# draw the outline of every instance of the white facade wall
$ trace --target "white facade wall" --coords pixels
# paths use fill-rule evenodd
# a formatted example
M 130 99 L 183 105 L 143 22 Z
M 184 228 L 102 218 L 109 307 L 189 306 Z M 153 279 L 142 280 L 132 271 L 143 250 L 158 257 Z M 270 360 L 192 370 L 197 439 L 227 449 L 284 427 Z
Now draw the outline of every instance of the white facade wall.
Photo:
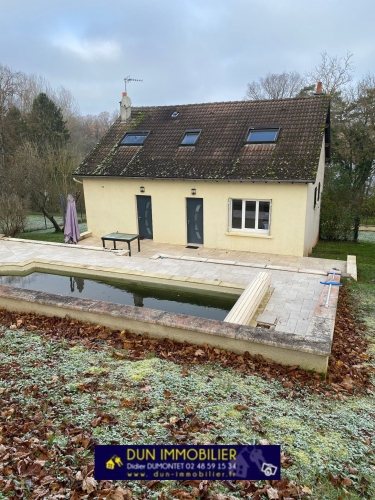
M 192 198 L 191 189 L 196 188 L 195 198 L 203 198 L 204 247 L 213 248 L 301 256 L 306 254 L 306 247 L 316 236 L 306 237 L 304 224 L 309 223 L 309 231 L 314 231 L 317 226 L 316 211 L 311 214 L 306 213 L 311 203 L 306 199 L 311 196 L 309 185 L 303 183 L 251 182 L 227 182 L 135 179 L 115 178 L 108 179 L 100 178 L 83 178 L 88 224 L 88 228 L 94 236 L 102 236 L 112 232 L 138 233 L 137 194 L 151 196 L 153 219 L 153 238 L 155 242 L 187 245 L 187 227 L 186 198 Z M 229 231 L 229 198 L 259 200 L 268 200 L 272 201 L 270 234 L 235 231 Z M 145 188 L 144 193 L 139 192 L 141 185 Z
M 315 184 L 308 184 L 306 206 L 305 236 L 304 249 L 304 255 L 306 256 L 311 253 L 312 249 L 316 244 L 319 238 L 319 228 L 320 216 L 321 198 L 323 189 L 325 161 L 325 142 L 323 138 L 322 150 L 321 150 L 317 175 Z M 320 184 L 320 196 L 316 203 L 315 210 L 314 207 L 314 194 L 316 187 L 318 192 L 319 182 Z

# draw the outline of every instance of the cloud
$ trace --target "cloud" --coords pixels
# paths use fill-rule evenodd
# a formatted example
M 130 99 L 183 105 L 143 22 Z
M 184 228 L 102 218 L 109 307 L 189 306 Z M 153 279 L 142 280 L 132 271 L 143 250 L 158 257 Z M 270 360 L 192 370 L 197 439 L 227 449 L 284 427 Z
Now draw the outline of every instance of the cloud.
M 114 41 L 108 40 L 81 40 L 73 35 L 63 35 L 58 37 L 53 38 L 52 42 L 55 47 L 59 48 L 63 51 L 72 54 L 85 61 L 91 62 L 94 61 L 114 61 L 119 59 L 121 52 L 121 48 L 119 44 Z
M 0 62 L 20 71 L 41 75 L 54 87 L 63 86 L 69 89 L 78 100 L 83 113 L 96 113 L 117 108 L 124 86 L 123 80 L 126 75 L 144 80 L 129 84 L 128 91 L 134 106 L 239 100 L 244 97 L 247 84 L 271 72 L 296 71 L 303 73 L 319 64 L 320 54 L 326 50 L 332 56 L 353 52 L 357 79 L 374 70 L 375 44 L 373 21 L 375 14 L 375 0 L 360 0 L 361 8 L 353 8 L 353 0 L 316 0 L 312 2 L 289 0 L 204 0 L 136 0 L 79 0 L 0 0 Z

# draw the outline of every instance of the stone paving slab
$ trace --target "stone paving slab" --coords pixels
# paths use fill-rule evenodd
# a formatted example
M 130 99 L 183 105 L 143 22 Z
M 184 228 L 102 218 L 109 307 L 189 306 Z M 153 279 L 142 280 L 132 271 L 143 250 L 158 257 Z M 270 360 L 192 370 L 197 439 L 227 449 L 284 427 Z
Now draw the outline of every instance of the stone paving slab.
M 134 253 L 131 257 L 121 256 L 116 253 L 95 246 L 92 238 L 87 238 L 88 247 L 83 245 L 43 244 L 39 242 L 11 239 L 0 239 L 0 273 L 2 263 L 23 262 L 32 259 L 45 259 L 52 262 L 76 265 L 84 269 L 99 267 L 103 270 L 112 271 L 117 269 L 130 271 L 135 275 L 145 273 L 153 273 L 159 278 L 199 283 L 203 280 L 226 287 L 238 288 L 239 284 L 246 286 L 263 270 L 271 275 L 271 285 L 274 290 L 263 312 L 275 316 L 276 331 L 281 331 L 285 326 L 288 333 L 300 333 L 304 330 L 306 318 L 311 318 L 323 288 L 319 281 L 323 281 L 325 273 L 332 267 L 336 267 L 346 273 L 346 261 L 315 259 L 240 252 L 226 252 L 209 249 L 200 249 L 194 255 L 186 253 L 187 249 L 179 246 L 155 244 L 151 241 L 141 241 L 141 253 Z M 154 250 L 160 250 L 163 258 L 159 258 L 159 252 Z M 222 258 L 223 254 L 227 255 L 227 260 Z

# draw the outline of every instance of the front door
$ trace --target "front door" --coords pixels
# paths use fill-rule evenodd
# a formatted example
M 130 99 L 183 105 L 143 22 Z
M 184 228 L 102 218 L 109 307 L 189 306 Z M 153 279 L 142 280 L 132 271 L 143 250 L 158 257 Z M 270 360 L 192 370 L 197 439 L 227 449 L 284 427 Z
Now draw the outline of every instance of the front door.
M 187 240 L 188 244 L 198 244 L 203 245 L 203 198 L 187 198 Z
M 151 196 L 144 196 L 139 195 L 137 198 L 138 225 L 140 238 L 153 239 L 152 219 L 152 215 Z

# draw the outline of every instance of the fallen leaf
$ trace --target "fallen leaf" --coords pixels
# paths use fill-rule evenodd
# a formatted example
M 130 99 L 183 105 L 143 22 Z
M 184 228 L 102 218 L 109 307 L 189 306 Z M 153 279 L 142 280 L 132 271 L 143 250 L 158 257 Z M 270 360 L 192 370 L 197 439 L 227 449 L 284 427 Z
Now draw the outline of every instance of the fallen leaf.
M 148 385 L 149 386 L 146 386 L 140 389 L 141 392 L 147 393 L 152 391 L 152 387 Z
M 113 356 L 119 359 L 122 359 L 126 358 L 127 354 L 122 353 L 118 351 L 114 351 L 113 354 Z
M 183 410 L 183 411 L 187 416 L 194 415 L 195 413 L 195 408 L 191 405 L 186 406 Z
M 123 487 L 117 487 L 111 494 L 109 498 L 112 500 L 129 500 L 132 498 L 132 494 L 131 490 L 122 488 Z
M 235 409 L 239 411 L 241 411 L 249 409 L 249 407 L 245 405 L 237 404 L 236 406 L 235 404 Z
M 90 440 L 90 438 L 88 437 L 84 437 L 82 440 L 81 445 L 82 443 L 82 445 L 85 449 L 89 446 Z
M 41 467 L 45 467 L 44 466 L 46 462 L 46 460 L 36 460 L 35 462 L 34 460 L 34 465 L 40 465 Z
M 182 490 L 174 489 L 175 490 L 171 490 L 170 492 L 175 498 L 182 499 L 190 500 L 194 498 L 191 494 L 186 491 Z
M 279 499 L 279 495 L 277 490 L 272 487 L 269 487 L 266 492 L 269 499 L 272 500 L 277 500 Z
M 160 482 L 159 480 L 151 480 L 146 483 L 146 487 L 149 489 L 152 489 L 153 487 L 154 486 Z
M 45 476 L 41 479 L 40 483 L 43 485 L 48 483 L 52 483 L 55 479 L 54 477 L 50 476 Z
M 133 400 L 124 400 L 121 402 L 121 406 L 127 408 L 133 408 L 135 405 L 135 401 Z
M 268 440 L 264 439 L 260 439 L 259 442 L 260 445 L 270 445 L 270 442 Z
M 93 427 L 97 427 L 101 421 L 101 417 L 97 417 L 97 418 L 92 420 L 91 422 L 91 426 Z
M 86 477 L 83 481 L 82 488 L 85 492 L 86 490 L 88 494 L 92 493 L 96 488 L 97 484 L 97 481 L 92 477 Z
M 290 381 L 284 381 L 282 384 L 284 388 L 292 388 L 294 384 Z
M 42 467 L 40 464 L 41 463 L 32 463 L 27 469 L 24 474 L 24 476 L 37 476 L 40 474 Z
M 33 496 L 31 497 L 35 500 L 37 500 L 43 497 L 49 493 L 49 491 L 41 487 L 40 487 L 33 491 Z

